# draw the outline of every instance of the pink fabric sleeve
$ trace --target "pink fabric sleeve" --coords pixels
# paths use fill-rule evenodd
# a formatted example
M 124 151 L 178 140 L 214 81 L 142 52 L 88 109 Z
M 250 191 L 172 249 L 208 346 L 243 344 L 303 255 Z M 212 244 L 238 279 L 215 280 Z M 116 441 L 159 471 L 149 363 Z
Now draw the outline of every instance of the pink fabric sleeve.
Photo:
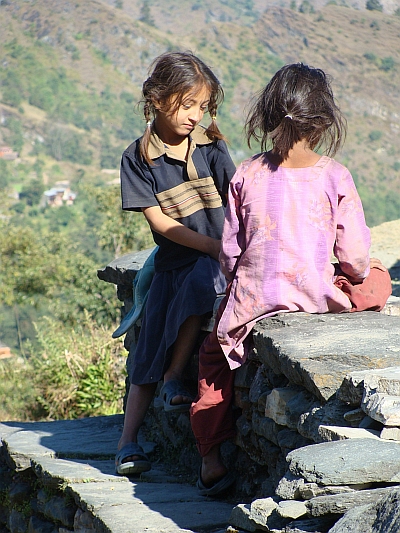
M 244 232 L 242 226 L 240 212 L 240 198 L 241 180 L 238 180 L 239 167 L 229 186 L 228 199 L 223 230 L 221 245 L 221 251 L 219 257 L 221 269 L 228 281 L 233 280 L 236 270 L 237 262 L 244 250 Z
M 370 231 L 366 224 L 362 204 L 351 175 L 349 171 L 345 169 L 341 178 L 338 191 L 339 196 L 338 213 L 336 235 L 336 240 L 334 248 L 334 255 L 338 259 L 340 267 L 345 274 L 355 281 L 360 281 L 366 277 L 369 273 L 369 265 Z

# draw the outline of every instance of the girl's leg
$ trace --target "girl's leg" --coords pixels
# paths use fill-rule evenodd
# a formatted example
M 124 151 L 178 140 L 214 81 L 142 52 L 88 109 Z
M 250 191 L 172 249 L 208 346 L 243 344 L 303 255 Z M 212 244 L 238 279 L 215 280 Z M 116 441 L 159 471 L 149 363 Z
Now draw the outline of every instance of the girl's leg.
M 180 380 L 182 378 L 183 372 L 190 358 L 194 352 L 194 348 L 200 332 L 201 325 L 203 320 L 202 316 L 193 315 L 188 317 L 179 329 L 178 335 L 173 347 L 172 357 L 170 365 L 164 375 L 164 383 L 176 379 Z M 180 395 L 174 397 L 171 401 L 173 405 L 184 403 L 190 403 L 193 398 Z
M 192 429 L 196 439 L 199 452 L 203 459 L 201 473 L 202 482 L 207 486 L 217 481 L 226 474 L 227 470 L 220 457 L 220 443 L 234 436 L 235 430 L 232 409 L 235 372 L 231 370 L 219 344 L 216 332 L 223 302 L 220 307 L 214 328 L 202 344 L 199 354 L 199 388 L 197 397 L 191 408 L 191 419 Z
M 119 450 L 128 443 L 133 442 L 137 443 L 138 433 L 154 395 L 157 384 L 150 383 L 152 384 L 139 385 L 131 384 L 128 395 L 125 413 L 123 431 L 118 444 L 118 450 Z M 123 460 L 124 463 L 135 459 L 137 457 L 133 456 Z

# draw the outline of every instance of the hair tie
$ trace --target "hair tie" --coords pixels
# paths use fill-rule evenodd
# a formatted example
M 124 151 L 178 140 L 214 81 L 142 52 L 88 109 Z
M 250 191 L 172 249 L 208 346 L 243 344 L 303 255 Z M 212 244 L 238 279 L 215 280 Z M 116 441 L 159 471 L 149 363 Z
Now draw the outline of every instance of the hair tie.
M 292 120 L 293 118 L 294 117 L 290 114 L 286 114 L 284 118 L 286 118 L 286 117 Z
M 212 115 L 214 116 L 211 116 L 211 120 L 214 121 L 216 121 L 216 117 L 217 119 L 216 115 Z
M 151 127 L 152 123 L 152 122 L 150 119 L 149 121 L 147 121 L 146 125 L 148 126 L 146 127 Z

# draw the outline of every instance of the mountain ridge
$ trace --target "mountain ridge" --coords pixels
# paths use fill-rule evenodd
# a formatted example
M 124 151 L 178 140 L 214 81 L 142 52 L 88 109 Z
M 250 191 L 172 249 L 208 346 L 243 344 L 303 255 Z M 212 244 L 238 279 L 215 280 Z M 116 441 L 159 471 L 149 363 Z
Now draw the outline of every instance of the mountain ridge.
M 34 112 L 32 89 L 26 89 L 20 107 L 0 101 L 3 126 L 0 130 L 0 142 L 10 116 L 25 124 L 23 157 L 34 159 L 30 151 L 33 144 L 44 149 L 36 157 L 52 156 L 50 148 L 41 146 L 49 144 L 56 126 L 60 135 L 79 133 L 82 145 L 93 154 L 93 172 L 100 163 L 105 146 L 116 156 L 106 159 L 116 166 L 121 150 L 144 130 L 143 118 L 135 105 L 152 59 L 164 51 L 174 49 L 190 49 L 210 65 L 221 80 L 226 97 L 219 116 L 222 131 L 227 132 L 233 157 L 237 163 L 258 149 L 249 150 L 244 140 L 242 129 L 249 100 L 284 63 L 302 61 L 324 69 L 333 76 L 334 93 L 348 120 L 348 139 L 338 159 L 349 167 L 360 191 L 370 223 L 375 225 L 400 216 L 400 152 L 398 146 L 400 127 L 397 88 L 400 83 L 400 17 L 380 12 L 315 2 L 311 12 L 300 12 L 301 2 L 292 10 L 287 2 L 271 2 L 263 13 L 261 0 L 237 2 L 226 0 L 215 7 L 210 0 L 203 2 L 173 0 L 168 9 L 158 0 L 147 2 L 150 9 L 147 22 L 142 20 L 145 1 L 90 0 L 72 3 L 61 0 L 36 0 L 31 2 L 18 1 L 0 4 L 0 22 L 7 30 L 0 36 L 1 82 L 0 90 L 4 98 L 4 81 L 11 70 L 17 67 L 18 57 L 13 58 L 18 46 L 22 46 L 42 62 L 43 71 L 56 72 L 62 68 L 68 80 L 76 86 L 69 104 L 70 111 L 84 97 L 89 103 L 81 103 L 76 112 L 80 117 L 71 123 L 65 103 L 62 114 L 41 109 Z M 382 2 L 385 9 L 397 9 L 399 2 Z M 52 97 L 56 108 L 60 96 L 54 93 Z M 80 120 L 84 115 L 88 124 Z

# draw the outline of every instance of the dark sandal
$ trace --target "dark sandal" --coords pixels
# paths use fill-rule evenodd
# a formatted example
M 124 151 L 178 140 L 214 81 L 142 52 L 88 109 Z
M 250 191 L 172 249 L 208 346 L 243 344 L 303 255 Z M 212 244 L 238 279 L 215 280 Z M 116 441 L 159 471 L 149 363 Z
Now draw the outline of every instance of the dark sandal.
M 115 457 L 115 470 L 117 474 L 126 476 L 138 474 L 151 470 L 151 464 L 142 447 L 137 443 L 131 442 L 122 447 L 117 453 Z M 135 456 L 137 459 L 123 463 L 123 460 L 131 456 Z
M 231 485 L 235 482 L 236 476 L 234 472 L 226 472 L 228 473 L 209 487 L 204 484 L 201 479 L 201 471 L 200 469 L 198 480 L 196 485 L 200 495 L 205 496 L 218 496 L 225 492 Z
M 180 412 L 189 411 L 192 401 L 188 403 L 172 404 L 173 397 L 180 396 L 187 397 L 191 398 L 192 396 L 184 387 L 181 381 L 176 379 L 166 382 L 162 387 L 160 393 L 160 397 L 163 402 L 164 408 L 165 411 L 169 412 L 173 411 Z

